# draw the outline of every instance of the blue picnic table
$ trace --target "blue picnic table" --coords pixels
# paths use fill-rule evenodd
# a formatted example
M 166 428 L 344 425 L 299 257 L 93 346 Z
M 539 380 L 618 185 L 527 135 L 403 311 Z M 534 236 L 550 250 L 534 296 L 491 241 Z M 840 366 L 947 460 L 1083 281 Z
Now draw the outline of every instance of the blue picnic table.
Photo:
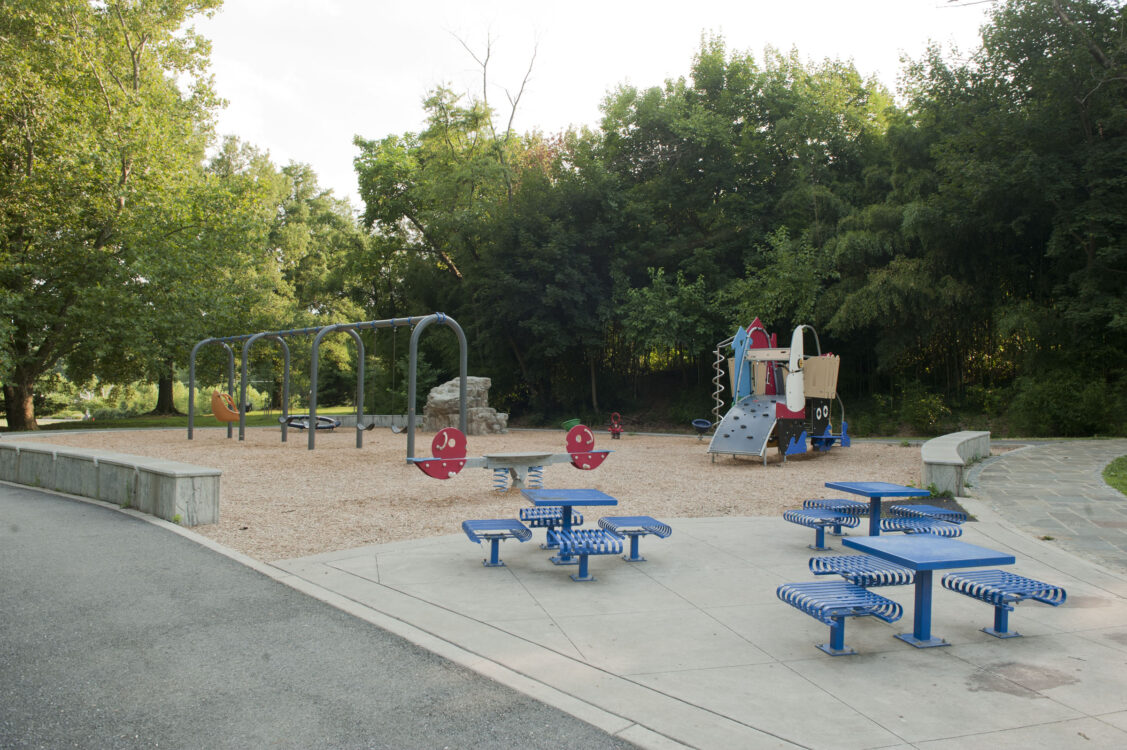
M 875 537 L 880 535 L 881 498 L 927 497 L 931 494 L 929 490 L 884 482 L 828 482 L 824 485 L 829 488 L 869 498 L 870 500 L 869 535 Z
M 842 538 L 842 544 L 878 558 L 896 563 L 915 571 L 914 613 L 913 632 L 900 634 L 896 637 L 918 648 L 923 648 L 949 645 L 947 641 L 931 636 L 931 625 L 933 570 L 1015 564 L 1015 556 L 953 539 L 925 534 L 904 536 Z
M 572 506 L 609 506 L 618 504 L 618 500 L 612 496 L 595 489 L 522 489 L 521 494 L 536 506 L 560 506 L 562 511 L 560 530 L 566 536 L 572 529 Z M 577 564 L 575 557 L 561 549 L 560 555 L 550 558 L 554 564 L 561 565 Z

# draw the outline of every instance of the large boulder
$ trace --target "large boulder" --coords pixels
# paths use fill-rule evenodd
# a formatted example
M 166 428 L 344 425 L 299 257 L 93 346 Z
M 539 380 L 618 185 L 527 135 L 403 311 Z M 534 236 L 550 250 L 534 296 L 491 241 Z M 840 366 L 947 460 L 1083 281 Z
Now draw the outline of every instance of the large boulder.
M 472 435 L 507 432 L 507 413 L 499 413 L 488 405 L 488 392 L 491 385 L 491 379 L 482 377 L 467 377 L 467 434 Z M 429 393 L 424 409 L 423 430 L 435 432 L 446 427 L 459 427 L 459 379 L 455 378 L 432 389 Z

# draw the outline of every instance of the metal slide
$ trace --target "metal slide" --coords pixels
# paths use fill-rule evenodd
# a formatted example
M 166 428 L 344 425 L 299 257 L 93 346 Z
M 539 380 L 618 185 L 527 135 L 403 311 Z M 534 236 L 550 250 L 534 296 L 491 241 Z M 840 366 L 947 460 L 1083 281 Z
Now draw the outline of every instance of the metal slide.
M 716 428 L 708 450 L 709 454 L 750 455 L 764 457 L 768 441 L 772 436 L 776 420 L 776 405 L 783 397 L 775 395 L 750 395 L 739 400 L 727 413 Z

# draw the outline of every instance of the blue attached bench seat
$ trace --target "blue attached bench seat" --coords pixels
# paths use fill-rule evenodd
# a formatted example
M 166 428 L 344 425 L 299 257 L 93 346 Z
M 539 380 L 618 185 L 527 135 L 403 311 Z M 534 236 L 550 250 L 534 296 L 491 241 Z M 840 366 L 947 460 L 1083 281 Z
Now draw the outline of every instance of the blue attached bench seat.
M 880 519 L 880 528 L 882 532 L 903 532 L 907 534 L 931 534 L 942 537 L 951 538 L 962 536 L 962 529 L 956 524 L 943 521 L 924 518 L 890 517 Z
M 859 517 L 826 509 L 810 508 L 784 511 L 783 520 L 816 529 L 816 539 L 814 545 L 807 545 L 812 549 L 818 551 L 824 551 L 832 548 L 825 545 L 825 526 L 832 526 L 840 530 L 842 526 L 853 528 L 859 525 Z
M 822 499 L 808 499 L 803 502 L 803 509 L 825 509 L 847 514 L 861 517 L 868 516 L 870 509 L 870 505 L 864 502 L 841 498 L 826 498 Z
M 572 574 L 571 578 L 576 581 L 592 581 L 597 580 L 588 573 L 588 555 L 618 554 L 622 552 L 624 539 L 613 532 L 603 529 L 573 529 L 571 530 L 561 530 L 555 535 L 559 545 L 559 556 L 564 559 L 574 556 L 579 556 L 579 568 L 577 574 Z
M 555 538 L 555 528 L 562 525 L 563 511 L 562 506 L 533 506 L 520 508 L 520 520 L 532 528 L 546 527 L 546 542 L 541 545 L 541 549 L 553 549 L 559 546 Z M 571 512 L 571 526 L 577 526 L 582 525 L 584 521 L 582 514 L 573 508 Z
M 818 648 L 833 656 L 857 653 L 844 645 L 844 617 L 872 616 L 890 623 L 900 619 L 903 612 L 901 605 L 855 584 L 844 582 L 810 582 L 783 584 L 776 589 L 778 598 L 830 626 L 830 643 L 819 644 Z
M 624 560 L 630 562 L 646 561 L 639 555 L 638 546 L 640 536 L 648 534 L 654 535 L 660 538 L 666 538 L 671 535 L 671 527 L 649 516 L 624 516 L 622 517 L 602 517 L 598 523 L 600 527 L 621 536 L 627 536 L 630 540 L 630 551 L 628 556 L 623 556 Z
M 868 503 L 842 498 L 824 498 L 822 499 L 808 499 L 803 501 L 803 509 L 822 509 L 859 517 L 867 517 L 871 511 Z M 842 536 L 841 526 L 835 525 L 831 533 L 837 536 Z
M 984 632 L 999 638 L 1019 637 L 1020 633 L 1008 631 L 1008 613 L 1014 609 L 1013 605 L 1026 599 L 1032 599 L 1055 607 L 1065 602 L 1067 595 L 1063 588 L 999 570 L 981 570 L 976 571 L 948 573 L 942 580 L 943 587 L 993 605 L 995 609 L 994 628 L 981 628 Z
M 840 555 L 809 558 L 808 566 L 815 575 L 839 574 L 848 582 L 864 587 L 875 587 L 897 585 L 907 585 L 915 583 L 915 572 L 909 568 L 889 561 L 884 561 L 872 555 Z
M 522 542 L 528 541 L 532 536 L 531 530 L 519 521 L 512 519 L 484 519 L 482 520 L 467 520 L 462 523 L 462 529 L 470 540 L 477 544 L 485 540 L 491 541 L 491 551 L 489 560 L 483 560 L 483 565 L 489 567 L 501 567 L 505 564 L 499 559 L 499 541 L 508 538 L 514 538 Z
M 921 504 L 909 504 L 905 505 L 894 505 L 889 508 L 891 516 L 900 517 L 922 518 L 943 521 L 956 524 L 961 524 L 967 521 L 968 516 L 965 512 L 954 510 L 945 509 L 937 506 Z

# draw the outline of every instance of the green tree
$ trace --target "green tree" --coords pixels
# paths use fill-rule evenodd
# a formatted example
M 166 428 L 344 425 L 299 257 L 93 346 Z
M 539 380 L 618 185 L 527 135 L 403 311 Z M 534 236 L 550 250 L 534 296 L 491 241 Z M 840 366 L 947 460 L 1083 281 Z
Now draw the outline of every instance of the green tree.
M 1125 253 L 1124 181 L 1125 87 L 1124 9 L 1119 2 L 1014 0 L 997 6 L 983 35 L 983 45 L 971 64 L 950 65 L 935 48 L 907 69 L 908 112 L 888 131 L 892 164 L 887 198 L 858 210 L 842 223 L 844 231 L 834 246 L 841 281 L 829 295 L 834 333 L 872 342 L 880 371 L 921 379 L 957 395 L 969 384 L 1008 382 L 1022 371 L 1046 373 L 1072 368 L 1076 360 L 1099 361 L 1112 381 L 1122 376 Z
M 660 366 L 673 362 L 680 366 L 684 382 L 689 365 L 697 353 L 709 350 L 718 338 L 718 330 L 724 319 L 707 289 L 703 276 L 699 276 L 693 281 L 688 281 L 683 271 L 678 271 L 672 282 L 667 278 L 663 269 L 649 269 L 650 286 L 629 289 L 618 311 L 622 318 L 622 330 L 643 358 Z
M 497 361 L 514 363 L 520 381 L 504 373 L 505 367 L 496 365 L 501 393 L 526 389 L 537 410 L 576 408 L 585 402 L 599 410 L 598 380 L 603 364 L 604 333 L 613 316 L 611 268 L 615 260 L 614 244 L 615 228 L 613 183 L 597 159 L 591 134 L 568 133 L 554 139 L 526 138 L 514 182 L 514 197 L 499 210 L 489 244 L 485 242 L 473 276 L 466 279 L 467 307 L 475 322 L 475 332 Z
M 508 197 L 512 178 L 508 160 L 504 159 L 505 145 L 496 143 L 490 108 L 478 99 L 461 104 L 462 97 L 441 86 L 426 99 L 427 128 L 419 134 L 392 135 L 376 142 L 358 137 L 354 140 L 361 153 L 355 160 L 361 198 L 365 205 L 364 224 L 384 234 L 397 237 L 403 245 L 419 256 L 430 258 L 455 279 L 464 278 L 463 268 L 480 258 L 480 248 L 487 235 L 485 229 L 496 210 Z
M 144 222 L 130 234 L 145 250 L 135 260 L 133 276 L 122 289 L 118 315 L 130 321 L 132 326 L 111 326 L 101 347 L 91 343 L 67 359 L 67 373 L 78 381 L 96 375 L 104 382 L 126 382 L 139 377 L 159 385 L 155 413 L 174 413 L 173 397 L 176 368 L 185 366 L 193 345 L 204 338 L 276 327 L 276 321 L 293 319 L 293 296 L 269 242 L 269 231 L 289 182 L 262 153 L 229 137 L 206 166 L 180 174 L 180 180 L 163 193 L 161 202 L 142 215 Z
M 88 3 L 77 0 L 13 0 L 0 7 L 0 131 L 0 281 L 5 327 L 0 367 L 9 426 L 18 429 L 36 428 L 33 401 L 36 381 L 62 361 L 94 342 L 111 340 L 113 329 L 133 324 L 118 314 L 144 249 L 132 233 L 176 176 L 193 168 L 202 155 L 217 101 L 204 74 L 209 45 L 185 26 L 193 17 L 217 8 L 220 0 Z
M 694 59 L 690 77 L 643 91 L 623 86 L 604 102 L 603 155 L 606 167 L 620 181 L 622 234 L 616 246 L 616 297 L 629 300 L 636 289 L 662 297 L 659 284 L 640 275 L 648 268 L 663 271 L 669 280 L 681 271 L 686 279 L 703 279 L 702 298 L 711 300 L 721 318 L 711 334 L 692 338 L 700 348 L 687 356 L 706 363 L 713 345 L 734 325 L 748 323 L 755 316 L 821 325 L 833 314 L 826 291 L 836 280 L 833 248 L 843 219 L 857 209 L 885 197 L 888 189 L 889 162 L 887 128 L 897 114 L 890 95 L 878 82 L 864 79 L 851 64 L 828 60 L 817 64 L 803 63 L 796 50 L 786 55 L 770 49 L 760 65 L 747 53 L 730 53 L 720 38 L 706 38 Z
M 819 308 L 825 289 L 833 275 L 833 267 L 824 250 L 813 247 L 807 238 L 793 239 L 784 227 L 767 236 L 767 245 L 758 250 L 762 265 L 759 270 L 749 269 L 744 278 L 735 280 L 722 291 L 723 309 L 736 312 L 736 320 L 750 322 L 756 317 L 782 330 L 789 330 L 800 324 L 809 324 L 819 319 Z

